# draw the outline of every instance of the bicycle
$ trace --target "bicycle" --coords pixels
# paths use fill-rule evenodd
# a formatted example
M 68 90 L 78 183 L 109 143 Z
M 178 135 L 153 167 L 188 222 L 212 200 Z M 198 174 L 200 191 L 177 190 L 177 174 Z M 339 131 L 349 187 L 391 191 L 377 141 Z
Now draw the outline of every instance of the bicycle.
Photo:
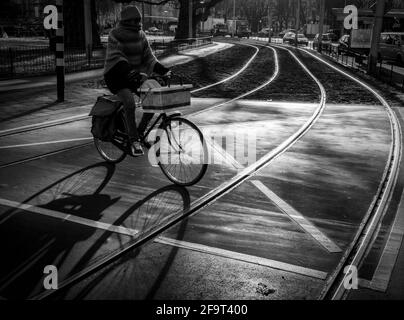
M 180 112 L 175 112 L 169 116 L 165 110 L 153 113 L 159 113 L 159 115 L 140 138 L 141 144 L 147 149 L 154 149 L 157 163 L 167 178 L 177 185 L 184 186 L 190 186 L 200 181 L 204 175 L 207 169 L 207 160 L 208 154 L 206 144 L 202 133 L 196 125 L 189 120 L 182 117 Z M 123 105 L 121 102 L 115 117 L 116 130 L 110 141 L 104 141 L 94 137 L 94 143 L 97 150 L 103 159 L 111 163 L 118 163 L 124 160 L 129 152 L 129 137 L 126 132 L 124 122 Z M 140 89 L 133 92 L 139 97 L 135 108 L 143 108 L 143 102 L 150 91 L 146 92 L 142 100 L 142 92 Z M 157 133 L 150 144 L 148 139 L 153 130 L 157 128 Z M 147 79 L 161 80 L 165 81 L 164 77 L 160 77 L 154 76 Z M 185 132 L 185 136 L 180 134 Z M 187 145 L 188 141 L 192 143 Z

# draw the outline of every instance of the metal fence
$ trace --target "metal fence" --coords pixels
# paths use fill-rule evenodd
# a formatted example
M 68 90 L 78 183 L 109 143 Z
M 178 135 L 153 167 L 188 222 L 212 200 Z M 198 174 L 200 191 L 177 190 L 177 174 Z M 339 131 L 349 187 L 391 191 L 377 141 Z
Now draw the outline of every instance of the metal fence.
M 55 72 L 55 53 L 47 46 L 21 46 L 17 47 L 0 48 L 0 79 L 37 75 L 41 75 L 53 73 Z M 88 56 L 85 49 L 81 48 L 67 48 L 65 51 L 65 56 L 66 72 L 70 72 L 93 69 L 102 67 L 104 63 L 105 53 L 105 48 L 95 48 Z
M 355 70 L 366 71 L 367 67 L 368 59 L 367 55 L 350 51 L 342 50 L 335 44 L 327 44 L 322 45 L 321 52 L 335 60 L 337 62 L 344 66 Z M 384 59 L 379 59 L 377 66 L 377 71 L 374 76 L 382 81 L 400 89 L 404 92 L 404 65 L 398 65 L 395 61 Z M 282 38 L 271 38 L 271 43 L 283 43 Z M 267 42 L 269 38 L 255 37 L 251 37 L 253 39 Z M 317 46 L 313 45 L 313 41 L 309 41 L 309 48 L 313 50 L 317 50 Z
M 47 46 L 25 46 L 21 45 L 17 47 L 0 47 L 0 79 L 6 79 L 36 75 L 43 75 L 55 73 L 55 53 Z M 105 47 L 93 49 L 89 55 L 85 48 L 65 48 L 65 59 L 66 73 L 101 68 L 103 67 L 105 58 L 106 51 Z M 206 37 L 202 38 L 197 38 L 181 40 L 153 40 L 149 41 L 151 47 L 156 56 L 162 56 L 176 53 L 183 50 L 190 49 L 206 45 L 212 43 L 212 37 Z
M 347 67 L 357 70 L 366 71 L 368 62 L 368 57 L 367 55 L 345 50 L 340 50 L 338 46 L 332 45 L 327 45 L 322 47 L 322 53 L 329 56 L 335 60 L 339 63 Z M 398 65 L 396 61 L 394 61 L 387 59 L 379 59 L 377 65 L 377 71 L 374 75 L 375 77 L 384 82 L 396 87 L 404 92 L 404 65 Z

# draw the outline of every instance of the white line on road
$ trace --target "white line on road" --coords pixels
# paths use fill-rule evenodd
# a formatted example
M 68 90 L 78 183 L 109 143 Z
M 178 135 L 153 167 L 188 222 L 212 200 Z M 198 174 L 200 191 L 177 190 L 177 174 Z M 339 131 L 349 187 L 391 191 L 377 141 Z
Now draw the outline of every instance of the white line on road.
M 322 271 L 312 269 L 290 264 L 274 260 L 240 253 L 232 251 L 189 242 L 172 239 L 165 237 L 159 237 L 154 241 L 159 243 L 178 247 L 200 252 L 242 261 L 281 270 L 303 275 L 323 280 L 327 278 L 327 273 Z
M 279 208 L 287 215 L 298 224 L 301 228 L 311 236 L 321 245 L 327 250 L 332 253 L 337 253 L 342 251 L 334 242 L 325 235 L 300 213 L 279 197 L 272 191 L 268 188 L 260 181 L 256 180 L 252 180 L 251 183 L 255 186 L 264 194 Z M 237 161 L 233 156 L 228 153 L 218 144 L 213 141 L 211 145 L 214 150 L 220 154 L 226 162 L 234 167 L 239 170 L 245 167 Z
M 401 199 L 400 205 L 397 212 L 386 244 L 381 257 L 378 264 L 370 285 L 370 288 L 376 290 L 384 292 L 387 290 L 390 279 L 397 260 L 400 248 L 403 242 L 404 232 L 404 194 L 403 192 Z
M 67 214 L 52 210 L 32 205 L 17 202 L 5 199 L 0 198 L 0 205 L 2 205 L 17 209 L 18 210 L 22 210 L 40 214 L 65 221 L 72 222 L 91 227 L 105 230 L 127 235 L 133 236 L 137 233 L 135 230 L 126 228 L 121 226 L 117 226 L 76 216 L 69 214 Z M 0 224 L 4 222 L 4 218 Z
M 268 188 L 260 181 L 256 180 L 252 180 L 251 183 L 253 184 L 275 204 L 286 214 L 292 219 L 305 231 L 310 235 L 327 250 L 332 253 L 336 253 L 342 251 L 338 246 L 318 229 L 308 220 L 301 214 L 292 207 Z
M 53 144 L 62 143 L 80 141 L 91 140 L 94 138 L 92 137 L 87 137 L 83 138 L 79 138 L 60 140 L 48 141 L 32 143 L 24 144 L 12 145 L 4 146 L 0 146 L 0 149 L 6 149 L 22 147 L 38 146 L 39 145 Z
M 196 251 L 251 263 L 307 276 L 320 279 L 326 279 L 327 275 L 325 272 L 286 263 L 269 259 L 259 257 L 222 249 L 189 242 L 172 239 L 165 237 L 157 237 L 154 241 L 162 244 L 174 246 Z M 27 204 L 23 204 L 9 200 L 0 198 L 0 204 L 9 207 L 19 210 L 23 210 L 19 213 L 26 212 L 35 213 L 62 220 L 98 229 L 134 237 L 140 233 L 139 230 L 109 224 L 89 219 L 83 218 L 36 206 Z

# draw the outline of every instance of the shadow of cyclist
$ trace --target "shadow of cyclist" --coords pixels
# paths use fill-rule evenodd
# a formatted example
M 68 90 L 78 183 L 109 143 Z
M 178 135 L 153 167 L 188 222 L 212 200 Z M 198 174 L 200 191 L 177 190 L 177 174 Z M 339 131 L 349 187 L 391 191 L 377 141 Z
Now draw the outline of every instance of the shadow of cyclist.
M 188 192 L 185 188 L 174 185 L 169 185 L 154 192 L 135 204 L 121 215 L 113 224 L 139 231 L 133 238 L 123 245 L 123 248 L 127 248 L 133 243 L 139 240 L 153 229 L 159 226 L 162 222 L 171 217 L 179 215 L 190 207 L 190 197 Z M 87 279 L 85 286 L 71 293 L 67 292 L 60 292 L 55 299 L 71 298 L 78 299 L 83 299 L 99 286 L 107 286 L 112 292 L 118 290 L 117 295 L 124 295 L 124 292 L 119 292 L 122 281 L 129 291 L 136 291 L 139 286 L 144 286 L 145 276 L 137 269 L 127 273 L 126 264 L 136 265 L 138 255 L 143 251 L 140 247 L 136 249 L 131 249 L 117 261 L 111 265 L 106 267 L 88 281 Z M 156 269 L 153 273 L 153 280 L 148 273 L 147 287 L 146 292 L 142 292 L 142 298 L 151 299 L 156 293 L 169 270 L 179 249 L 173 246 L 162 258 L 160 253 L 158 258 L 149 257 L 152 261 L 147 261 Z M 85 268 L 90 259 L 113 233 L 112 231 L 105 231 L 104 233 L 82 257 L 70 274 L 73 275 Z M 186 227 L 186 218 L 181 224 L 177 233 L 176 239 L 182 240 Z M 114 273 L 112 282 L 106 279 Z
M 13 208 L 2 214 L 0 220 L 0 240 L 3 258 L 0 267 L 0 295 L 9 298 L 22 298 L 26 297 L 41 284 L 42 280 L 44 267 L 51 263 L 63 264 L 69 257 L 74 246 L 93 236 L 97 229 L 68 221 L 74 218 L 83 221 L 98 221 L 105 210 L 119 200 L 119 197 L 113 198 L 109 195 L 101 193 L 113 175 L 115 166 L 104 163 L 99 163 L 77 171 L 55 182 L 26 199 L 23 203 L 34 206 L 32 210 L 28 209 Z

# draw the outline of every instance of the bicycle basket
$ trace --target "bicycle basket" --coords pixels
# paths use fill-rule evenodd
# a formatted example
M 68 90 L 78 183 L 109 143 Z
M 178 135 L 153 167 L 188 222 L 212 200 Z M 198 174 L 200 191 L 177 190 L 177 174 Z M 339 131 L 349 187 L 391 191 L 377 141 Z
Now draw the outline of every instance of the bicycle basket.
M 162 87 L 152 88 L 143 88 L 139 91 L 145 95 L 143 102 L 143 108 L 145 111 L 149 111 L 153 112 L 158 111 L 163 111 L 182 107 L 187 106 L 191 104 L 190 97 L 191 99 L 190 93 L 192 86 L 191 84 L 186 84 L 182 85 L 174 85 Z

